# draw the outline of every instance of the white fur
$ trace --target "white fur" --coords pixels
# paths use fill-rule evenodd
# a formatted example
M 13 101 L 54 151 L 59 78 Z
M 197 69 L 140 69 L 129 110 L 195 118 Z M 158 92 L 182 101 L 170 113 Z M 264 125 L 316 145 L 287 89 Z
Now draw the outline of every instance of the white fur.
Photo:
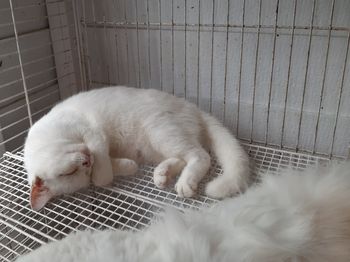
M 330 169 L 312 170 L 302 173 L 287 171 L 282 176 L 266 175 L 260 185 L 251 188 L 244 194 L 236 198 L 224 200 L 215 207 L 201 211 L 187 211 L 183 214 L 175 211 L 169 210 L 165 217 L 142 232 L 137 233 L 118 231 L 90 232 L 82 232 L 70 235 L 66 239 L 42 247 L 28 255 L 18 259 L 18 262 L 56 262 L 60 261 L 83 262 L 93 261 L 116 262 L 143 261 L 162 262 L 179 261 L 183 262 L 192 261 L 277 262 L 307 261 L 322 262 L 336 261 L 341 262 L 350 261 L 350 164 Z
M 224 170 L 223 176 L 209 183 L 206 192 L 211 197 L 222 198 L 236 193 L 245 187 L 248 179 L 248 158 L 236 139 L 216 119 L 201 111 L 194 105 L 184 100 L 156 90 L 146 90 L 122 87 L 110 87 L 78 94 L 62 102 L 56 106 L 45 116 L 35 123 L 30 130 L 25 144 L 24 155 L 25 165 L 28 172 L 28 180 L 31 185 L 37 176 L 41 178 L 52 196 L 72 192 L 89 184 L 91 169 L 81 165 L 78 159 L 93 157 L 91 181 L 98 186 L 102 186 L 112 182 L 113 174 L 118 171 L 118 164 L 110 163 L 121 158 L 127 158 L 136 162 L 128 162 L 133 166 L 142 163 L 149 163 L 158 164 L 154 174 L 155 185 L 163 188 L 168 182 L 169 178 L 181 174 L 175 186 L 176 191 L 180 196 L 187 197 L 193 196 L 199 182 L 208 171 L 210 164 L 210 157 L 207 150 L 213 150 Z M 74 176 L 58 176 L 73 169 L 78 163 L 79 168 Z M 38 209 L 43 206 L 33 203 L 33 208 Z

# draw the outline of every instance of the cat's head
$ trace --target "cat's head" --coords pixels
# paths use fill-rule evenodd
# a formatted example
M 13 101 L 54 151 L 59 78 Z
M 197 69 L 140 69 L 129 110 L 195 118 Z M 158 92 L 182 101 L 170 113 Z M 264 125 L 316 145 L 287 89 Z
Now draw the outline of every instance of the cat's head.
M 93 156 L 87 147 L 81 143 L 76 144 L 66 141 L 61 141 L 53 143 L 43 146 L 31 144 L 25 146 L 24 157 L 25 166 L 28 173 L 28 180 L 30 187 L 30 201 L 31 207 L 35 210 L 41 209 L 52 197 L 63 194 L 74 192 L 89 185 L 90 181 L 91 171 L 93 163 Z

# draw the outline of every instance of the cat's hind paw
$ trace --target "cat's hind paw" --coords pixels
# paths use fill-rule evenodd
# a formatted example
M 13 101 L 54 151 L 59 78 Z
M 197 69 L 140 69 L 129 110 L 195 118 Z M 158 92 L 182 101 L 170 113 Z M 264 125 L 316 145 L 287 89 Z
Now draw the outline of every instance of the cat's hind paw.
M 181 170 L 182 170 L 186 163 L 182 160 L 178 158 L 168 158 L 159 164 L 154 170 L 153 176 L 154 182 L 157 187 L 162 189 L 165 188 L 172 178 L 179 174 Z
M 228 197 L 230 197 L 242 191 L 240 189 L 239 187 L 235 181 L 231 181 L 219 176 L 212 181 L 207 184 L 205 189 L 205 193 L 208 197 L 216 199 L 222 199 Z
M 193 196 L 194 196 L 195 192 L 197 188 L 196 186 L 192 185 L 191 185 L 186 181 L 180 178 L 175 185 L 175 189 L 177 193 L 180 197 L 184 197 L 189 198 Z

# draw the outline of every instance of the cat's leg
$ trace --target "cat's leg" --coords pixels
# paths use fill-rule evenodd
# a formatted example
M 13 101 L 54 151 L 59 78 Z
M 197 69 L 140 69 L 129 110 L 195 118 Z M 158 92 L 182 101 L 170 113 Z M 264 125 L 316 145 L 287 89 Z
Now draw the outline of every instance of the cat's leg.
M 153 177 L 155 185 L 159 188 L 164 188 L 169 180 L 173 177 L 174 177 L 180 173 L 186 164 L 186 162 L 178 158 L 173 157 L 165 160 L 160 163 L 154 170 Z
M 85 143 L 93 157 L 94 161 L 92 167 L 91 182 L 96 186 L 105 186 L 109 184 L 113 181 L 113 173 L 112 164 L 110 160 L 109 151 L 109 145 L 106 138 L 102 135 L 97 133 L 90 133 L 85 136 Z
M 126 176 L 133 175 L 137 172 L 138 168 L 138 166 L 136 162 L 130 159 L 115 158 L 111 158 L 112 167 L 113 171 L 113 174 L 117 176 Z
M 210 166 L 210 157 L 208 153 L 197 143 L 189 139 L 187 139 L 182 136 L 177 138 L 173 136 L 174 137 L 168 138 L 167 143 L 163 143 L 161 147 L 158 147 L 158 151 L 166 158 L 173 159 L 171 158 L 179 159 L 183 159 L 183 162 L 179 162 L 179 173 L 182 168 L 181 174 L 175 185 L 175 189 L 179 196 L 184 197 L 191 197 L 195 194 L 198 184 L 208 171 Z M 162 165 L 163 161 L 159 166 L 158 170 L 154 179 L 157 186 L 161 185 L 166 183 L 167 179 L 161 177 L 158 173 L 162 173 L 167 168 L 163 168 L 167 164 Z
M 191 121 L 180 119 L 173 119 L 168 117 L 166 118 L 158 118 L 149 124 L 148 137 L 153 150 L 162 155 L 164 159 L 173 158 L 181 159 L 186 163 L 177 182 L 175 188 L 179 196 L 184 197 L 192 197 L 195 193 L 199 182 L 207 172 L 210 166 L 210 157 L 206 150 L 203 148 L 198 140 L 200 131 L 200 127 Z M 185 122 L 183 126 L 179 126 L 178 121 Z
M 175 185 L 175 189 L 180 197 L 192 197 L 194 194 L 198 186 L 198 184 L 206 174 L 208 171 L 211 163 L 209 154 L 200 146 L 199 146 L 185 153 L 183 158 L 187 163 L 182 172 L 176 184 Z

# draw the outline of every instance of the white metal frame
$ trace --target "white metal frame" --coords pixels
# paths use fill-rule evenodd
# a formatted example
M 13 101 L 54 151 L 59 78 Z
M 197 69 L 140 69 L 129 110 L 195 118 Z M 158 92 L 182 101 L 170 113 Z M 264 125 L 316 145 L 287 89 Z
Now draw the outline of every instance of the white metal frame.
M 269 1 L 272 12 L 270 23 L 266 23 L 266 1 L 256 1 L 257 21 L 251 22 L 252 1 L 242 0 L 118 0 L 110 1 L 110 11 L 105 5 L 108 1 L 62 0 L 41 0 L 47 10 L 47 15 L 18 21 L 15 13 L 14 0 L 9 0 L 12 22 L 0 26 L 13 26 L 16 49 L 0 56 L 18 56 L 20 63 L 4 69 L 0 73 L 7 73 L 15 69 L 20 69 L 21 76 L 0 85 L 0 91 L 16 83 L 23 83 L 23 91 L 1 98 L 0 102 L 12 101 L 24 95 L 26 104 L 15 104 L 5 112 L 0 112 L 0 120 L 15 115 L 22 110 L 27 110 L 26 114 L 0 127 L 0 149 L 13 140 L 24 138 L 28 128 L 19 129 L 10 137 L 2 138 L 2 134 L 20 125 L 24 121 L 33 122 L 52 107 L 53 103 L 33 109 L 59 94 L 62 99 L 80 90 L 85 90 L 100 85 L 126 84 L 144 88 L 155 87 L 185 98 L 214 114 L 236 133 L 250 143 L 244 145 L 255 165 L 257 179 L 266 172 L 278 173 L 281 168 L 305 169 L 310 166 L 328 164 L 333 155 L 337 129 L 349 97 L 348 93 L 350 25 L 339 24 L 339 3 L 343 0 L 333 0 L 327 4 L 325 18 L 329 22 L 319 25 L 320 15 L 316 13 L 321 10 L 319 0 Z M 153 167 L 145 166 L 140 168 L 140 175 L 133 177 L 118 178 L 112 186 L 107 188 L 92 188 L 55 199 L 38 213 L 29 208 L 29 189 L 23 164 L 23 156 L 21 151 L 14 153 L 5 153 L 0 162 L 0 261 L 9 261 L 48 242 L 60 239 L 73 231 L 87 229 L 114 229 L 139 230 L 149 224 L 153 217 L 168 206 L 180 209 L 201 207 L 215 204 L 216 200 L 203 196 L 203 186 L 210 178 L 221 174 L 222 170 L 213 159 L 209 177 L 200 184 L 198 197 L 183 200 L 170 188 L 163 190 L 155 188 L 152 177 Z M 306 40 L 305 69 L 302 75 L 302 93 L 297 130 L 297 141 L 293 151 L 285 150 L 284 134 L 288 129 L 288 106 L 291 101 L 293 58 L 296 52 L 293 47 L 302 33 Z M 338 66 L 339 76 L 336 95 L 337 101 L 331 125 L 332 134 L 330 147 L 322 151 L 327 157 L 317 156 L 316 143 L 320 132 L 324 132 L 321 123 L 323 105 L 327 95 L 327 75 L 334 53 L 333 40 L 340 36 L 343 42 L 340 62 Z M 324 38 L 324 63 L 320 64 L 322 70 L 319 93 L 320 99 L 316 101 L 316 118 L 311 145 L 306 148 L 310 154 L 295 152 L 304 147 L 302 125 L 307 113 L 307 86 L 311 73 L 313 44 L 321 34 Z M 286 52 L 288 63 L 282 103 L 282 119 L 281 134 L 274 148 L 268 147 L 270 131 L 274 129 L 270 124 L 273 109 L 275 68 L 278 63 L 278 46 L 282 34 L 290 39 L 290 49 Z M 262 44 L 265 35 L 271 36 L 271 58 L 268 62 L 267 107 L 267 117 L 262 120 L 264 132 L 260 141 L 254 137 L 259 110 L 259 60 L 266 50 Z M 21 46 L 22 37 L 16 29 L 27 23 L 46 20 L 50 27 L 30 33 L 36 38 L 49 40 L 44 43 L 33 42 L 27 47 Z M 251 88 L 251 113 L 248 118 L 242 108 L 246 100 L 245 60 L 252 49 Z M 26 74 L 24 68 L 48 59 L 54 59 L 55 63 L 50 67 Z M 46 72 L 54 72 L 56 76 L 34 86 L 29 91 L 26 83 Z M 27 61 L 21 58 L 42 48 L 53 48 L 53 54 Z M 289 3 L 291 19 L 288 24 L 281 24 L 279 14 L 281 5 Z M 300 7 L 306 3 L 310 4 L 310 19 L 300 24 Z M 100 54 L 99 43 L 111 41 L 105 49 L 107 59 L 98 64 L 96 59 Z M 235 47 L 239 52 L 236 58 L 236 74 L 232 74 L 232 51 Z M 222 70 L 222 90 L 216 90 L 216 74 Z M 159 47 L 159 61 L 155 64 L 151 55 L 154 50 L 155 42 Z M 57 86 L 43 94 L 33 96 L 34 91 L 57 84 Z M 94 78 L 94 74 L 101 74 L 106 69 L 108 73 L 105 82 Z M 241 120 L 249 120 L 247 132 L 242 131 Z M 0 44 L 7 45 L 14 39 L 0 39 Z M 203 70 L 199 67 L 203 64 L 211 66 Z M 219 105 L 214 103 L 220 91 Z M 233 35 L 239 37 L 234 47 Z M 221 54 L 223 59 L 221 64 L 216 61 Z M 225 15 L 221 17 L 218 12 L 225 10 Z M 159 62 L 159 71 L 153 66 Z M 261 141 L 263 145 L 252 144 Z M 345 145 L 348 138 L 343 136 Z M 21 150 L 21 145 L 13 151 Z M 96 33 L 102 34 L 100 40 Z M 248 40 L 252 34 L 254 39 Z M 115 16 L 110 15 L 111 9 Z

